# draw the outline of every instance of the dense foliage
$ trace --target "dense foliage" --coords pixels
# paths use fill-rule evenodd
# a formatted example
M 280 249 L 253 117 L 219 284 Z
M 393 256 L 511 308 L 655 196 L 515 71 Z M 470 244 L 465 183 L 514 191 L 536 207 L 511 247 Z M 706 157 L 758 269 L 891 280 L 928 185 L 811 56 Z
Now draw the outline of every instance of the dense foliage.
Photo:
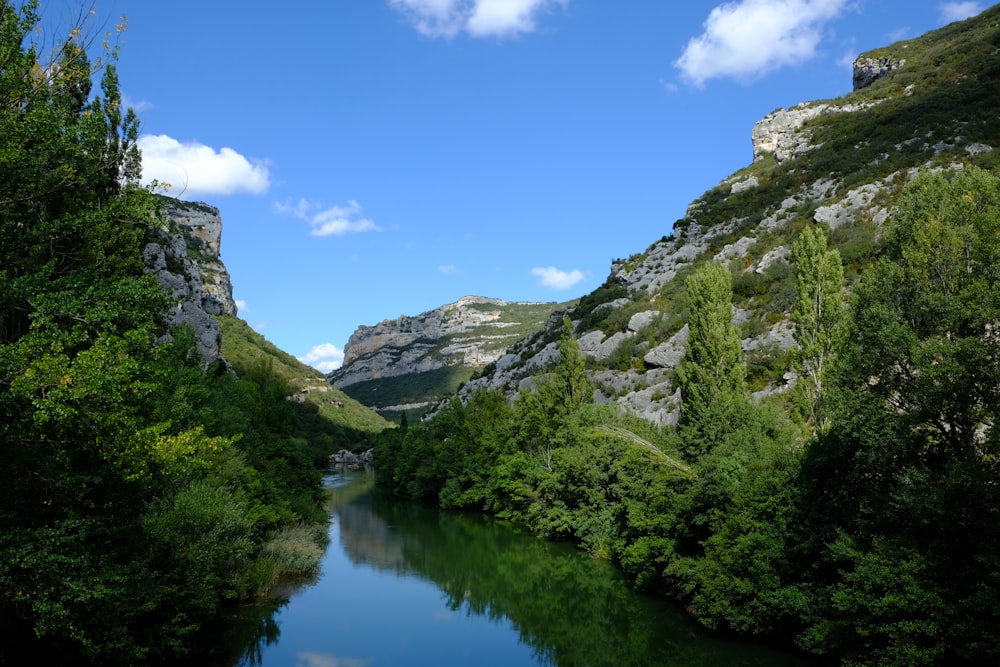
M 239 378 L 219 366 L 204 370 L 191 330 L 167 331 L 163 319 L 168 302 L 160 286 L 143 271 L 142 248 L 158 234 L 157 197 L 138 185 L 137 120 L 123 109 L 111 49 L 104 65 L 91 60 L 79 24 L 49 54 L 31 44 L 42 35 L 34 2 L 0 4 L 0 469 L 0 636 L 0 663 L 28 651 L 38 663 L 148 664 L 174 659 L 188 649 L 199 627 L 226 602 L 263 592 L 282 571 L 306 569 L 316 562 L 317 534 L 306 526 L 324 521 L 316 451 L 309 439 L 316 431 L 286 398 L 290 388 L 265 364 L 243 370 Z M 99 95 L 90 89 L 95 76 L 101 76 Z M 172 343 L 156 344 L 170 332 Z
M 483 392 L 451 405 L 431 420 L 384 435 L 375 452 L 379 482 L 397 491 L 450 508 L 482 509 L 521 523 L 542 536 L 572 540 L 619 563 L 640 588 L 671 594 L 706 626 L 793 640 L 803 649 L 861 664 L 995 664 L 1000 657 L 1000 580 L 997 413 L 1000 403 L 1000 177 L 969 167 L 953 175 L 922 175 L 906 188 L 889 223 L 878 261 L 865 272 L 846 305 L 840 256 L 827 248 L 824 231 L 807 227 L 794 247 L 797 299 L 793 307 L 802 390 L 789 401 L 754 403 L 747 394 L 738 338 L 732 333 L 730 276 L 717 265 L 706 265 L 688 277 L 691 339 L 678 376 L 684 400 L 679 427 L 658 429 L 611 407 L 590 404 L 585 370 L 570 327 L 564 328 L 559 364 L 510 405 L 503 396 Z

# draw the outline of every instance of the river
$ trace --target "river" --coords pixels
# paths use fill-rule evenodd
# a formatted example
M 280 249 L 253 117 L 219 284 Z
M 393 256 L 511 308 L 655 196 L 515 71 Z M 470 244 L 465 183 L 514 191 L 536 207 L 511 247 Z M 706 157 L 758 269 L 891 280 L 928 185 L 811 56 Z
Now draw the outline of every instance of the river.
M 214 633 L 213 667 L 254 666 L 268 667 L 495 666 L 545 665 L 562 666 L 786 666 L 814 664 L 795 655 L 753 643 L 728 640 L 702 630 L 672 603 L 636 593 L 618 568 L 593 558 L 571 545 L 544 541 L 479 514 L 441 512 L 426 506 L 384 497 L 374 491 L 370 475 L 344 472 L 326 478 L 331 491 L 330 541 L 319 575 L 312 580 L 289 584 L 272 603 L 245 608 Z

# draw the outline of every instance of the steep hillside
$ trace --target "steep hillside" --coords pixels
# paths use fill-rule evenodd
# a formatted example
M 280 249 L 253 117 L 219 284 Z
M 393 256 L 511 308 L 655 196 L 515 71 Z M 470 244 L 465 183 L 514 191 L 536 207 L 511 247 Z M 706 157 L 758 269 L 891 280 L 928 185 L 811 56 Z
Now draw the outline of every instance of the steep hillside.
M 225 315 L 217 318 L 221 327 L 222 339 L 222 352 L 226 359 L 238 372 L 251 370 L 256 365 L 264 364 L 277 376 L 287 383 L 291 392 L 289 399 L 306 406 L 313 406 L 321 418 L 342 429 L 362 433 L 375 433 L 393 426 L 377 414 L 328 383 L 322 373 L 300 362 L 295 358 L 279 349 L 254 330 L 244 321 L 232 315 Z M 337 449 L 350 448 L 360 443 L 352 441 L 335 443 Z M 345 433 L 345 437 L 351 438 L 350 434 Z
M 600 402 L 614 402 L 657 424 L 676 423 L 679 399 L 673 373 L 683 354 L 687 331 L 686 275 L 710 259 L 725 262 L 734 275 L 735 322 L 740 326 L 751 385 L 758 395 L 785 391 L 795 380 L 788 354 L 793 342 L 788 312 L 795 298 L 794 272 L 788 260 L 792 243 L 806 225 L 822 226 L 843 258 L 849 284 L 877 253 L 879 230 L 900 191 L 921 169 L 950 170 L 972 165 L 995 169 L 1000 141 L 1000 58 L 1000 7 L 991 8 L 975 18 L 859 56 L 854 65 L 853 91 L 837 99 L 806 103 L 771 113 L 753 128 L 754 161 L 695 200 L 669 233 L 642 252 L 614 262 L 605 285 L 585 297 L 569 312 Z M 518 344 L 496 361 L 493 369 L 462 387 L 463 397 L 480 387 L 503 389 L 511 395 L 557 359 L 558 323 L 551 323 L 547 330 Z
M 328 375 L 330 383 L 344 392 L 392 419 L 405 412 L 411 417 L 418 416 L 447 396 L 451 395 L 465 382 L 504 355 L 511 344 L 543 328 L 554 312 L 563 310 L 573 304 L 509 302 L 485 297 L 466 296 L 453 303 L 413 316 L 403 316 L 371 326 L 359 326 L 345 346 L 345 359 L 342 367 Z

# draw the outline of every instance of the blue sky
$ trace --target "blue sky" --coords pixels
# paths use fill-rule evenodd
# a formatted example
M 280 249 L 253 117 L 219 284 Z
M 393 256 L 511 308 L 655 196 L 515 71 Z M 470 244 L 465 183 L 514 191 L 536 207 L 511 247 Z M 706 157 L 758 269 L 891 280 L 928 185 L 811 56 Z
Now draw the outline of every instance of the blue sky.
M 852 60 L 859 52 L 908 38 L 981 11 L 988 3 L 897 0 L 737 0 L 729 3 L 652 0 L 346 0 L 259 2 L 111 0 L 95 3 L 100 17 L 128 17 L 118 65 L 123 91 L 141 118 L 145 178 L 173 184 L 172 195 L 217 205 L 223 217 L 222 257 L 231 273 L 242 317 L 279 347 L 326 371 L 336 366 L 355 327 L 430 309 L 470 294 L 513 300 L 564 301 L 584 295 L 604 283 L 612 260 L 639 252 L 667 233 L 693 199 L 752 160 L 752 124 L 776 108 L 850 92 Z

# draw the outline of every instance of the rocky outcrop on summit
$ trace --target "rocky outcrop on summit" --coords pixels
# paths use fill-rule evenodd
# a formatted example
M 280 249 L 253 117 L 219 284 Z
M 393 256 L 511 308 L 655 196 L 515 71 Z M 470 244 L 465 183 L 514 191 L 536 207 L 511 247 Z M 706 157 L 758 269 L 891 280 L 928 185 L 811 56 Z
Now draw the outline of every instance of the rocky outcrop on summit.
M 233 288 L 228 271 L 221 260 L 221 246 L 222 220 L 218 209 L 200 202 L 196 203 L 174 200 L 165 211 L 171 223 L 184 235 L 189 255 L 197 267 L 201 276 L 204 295 L 204 306 L 208 312 L 214 315 L 237 315 L 237 307 L 232 295 Z
M 232 284 L 227 269 L 220 259 L 220 247 L 222 224 L 218 209 L 204 204 L 170 200 L 163 209 L 168 222 L 166 228 L 154 230 L 155 239 L 144 247 L 143 256 L 146 272 L 154 275 L 173 300 L 173 305 L 166 316 L 170 329 L 186 324 L 194 329 L 199 351 L 206 365 L 222 359 L 220 327 L 213 315 L 236 315 L 237 308 L 232 296 Z M 162 340 L 171 339 L 168 333 Z
M 886 76 L 895 70 L 905 65 L 906 60 L 898 60 L 887 57 L 873 58 L 865 56 L 860 56 L 853 62 L 853 87 L 855 91 L 868 87 L 875 81 Z

